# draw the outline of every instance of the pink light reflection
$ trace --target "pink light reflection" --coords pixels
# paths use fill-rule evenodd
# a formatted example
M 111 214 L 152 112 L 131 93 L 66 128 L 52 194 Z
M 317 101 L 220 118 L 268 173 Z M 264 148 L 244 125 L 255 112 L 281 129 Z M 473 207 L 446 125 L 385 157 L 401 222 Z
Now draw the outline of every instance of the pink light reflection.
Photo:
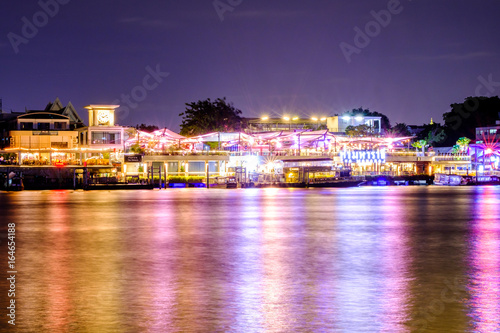
M 388 203 L 381 206 L 382 212 L 384 216 L 383 225 L 386 230 L 381 242 L 384 246 L 382 250 L 382 264 L 386 273 L 386 279 L 381 297 L 382 303 L 382 315 L 381 322 L 383 323 L 381 331 L 386 332 L 402 332 L 406 330 L 405 324 L 409 319 L 409 302 L 412 296 L 409 294 L 411 277 L 410 273 L 411 259 L 409 241 L 408 228 L 404 225 L 406 212 L 404 205 L 401 201 L 402 195 L 388 193 L 384 200 Z
M 500 331 L 500 326 L 498 320 L 500 313 L 500 258 L 499 249 L 500 245 L 498 221 L 500 200 L 500 194 L 497 189 L 490 187 L 485 187 L 481 193 L 477 201 L 477 205 L 478 216 L 473 226 L 473 233 L 471 241 L 471 254 L 469 259 L 471 266 L 471 279 L 468 286 L 471 296 L 469 307 L 470 309 L 471 325 L 476 332 L 496 332 Z

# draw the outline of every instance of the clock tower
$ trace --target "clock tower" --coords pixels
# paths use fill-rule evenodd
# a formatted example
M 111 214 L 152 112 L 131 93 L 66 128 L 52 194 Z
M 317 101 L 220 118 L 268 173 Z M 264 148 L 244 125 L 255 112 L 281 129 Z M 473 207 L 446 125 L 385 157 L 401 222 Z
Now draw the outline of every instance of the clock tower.
M 115 109 L 119 107 L 119 105 L 89 105 L 84 108 L 88 109 L 89 115 L 89 126 L 114 126 L 115 119 L 114 115 L 115 113 Z
M 125 127 L 115 124 L 115 111 L 120 105 L 100 105 L 92 104 L 84 107 L 88 110 L 89 118 L 89 126 L 82 130 L 79 137 L 80 142 L 85 143 L 85 147 L 98 149 L 111 150 L 115 152 L 123 151 L 125 142 Z

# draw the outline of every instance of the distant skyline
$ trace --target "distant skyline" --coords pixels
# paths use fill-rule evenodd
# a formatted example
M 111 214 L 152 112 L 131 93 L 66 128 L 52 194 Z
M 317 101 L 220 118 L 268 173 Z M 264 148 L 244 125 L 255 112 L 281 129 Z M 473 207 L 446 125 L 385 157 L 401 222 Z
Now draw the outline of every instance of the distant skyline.
M 134 0 L 114 1 L 43 0 L 35 1 L 9 2 L 3 5 L 4 16 L 0 24 L 0 97 L 5 111 L 42 108 L 58 96 L 65 106 L 70 100 L 83 119 L 87 122 L 85 104 L 121 104 L 118 121 L 121 125 L 152 124 L 178 131 L 185 104 L 208 98 L 225 97 L 247 117 L 295 115 L 303 117 L 328 116 L 361 107 L 386 114 L 393 124 L 400 122 L 419 125 L 431 121 L 442 122 L 442 114 L 450 110 L 449 104 L 462 102 L 466 97 L 478 95 L 493 96 L 500 94 L 500 41 L 498 36 L 500 3 L 494 0 L 426 0 L 290 1 L 236 0 L 153 1 L 143 2 Z

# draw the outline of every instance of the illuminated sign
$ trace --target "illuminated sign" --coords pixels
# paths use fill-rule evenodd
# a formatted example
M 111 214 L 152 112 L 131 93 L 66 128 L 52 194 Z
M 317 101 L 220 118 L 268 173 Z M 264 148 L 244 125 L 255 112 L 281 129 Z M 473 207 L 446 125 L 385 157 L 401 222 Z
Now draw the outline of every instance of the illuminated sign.
M 66 164 L 66 162 L 62 160 L 56 160 L 53 162 L 54 166 L 59 167 L 64 167 Z
M 142 162 L 142 155 L 125 155 L 124 157 L 124 161 L 127 163 L 138 163 Z
M 380 150 L 346 150 L 340 152 L 340 156 L 343 163 L 386 163 L 386 153 L 384 148 Z

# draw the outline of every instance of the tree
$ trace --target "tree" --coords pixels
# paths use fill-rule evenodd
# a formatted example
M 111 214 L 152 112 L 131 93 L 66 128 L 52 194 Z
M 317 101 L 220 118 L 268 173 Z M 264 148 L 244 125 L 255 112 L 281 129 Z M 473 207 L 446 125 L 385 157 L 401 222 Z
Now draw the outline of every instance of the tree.
M 404 136 L 410 136 L 412 135 L 408 128 L 408 125 L 404 123 L 395 123 L 397 124 L 387 131 L 385 132 L 388 134 L 401 137 Z
M 182 121 L 180 134 L 182 135 L 191 136 L 200 135 L 212 132 L 222 132 L 241 131 L 245 124 L 243 120 L 240 116 L 242 112 L 241 110 L 237 109 L 230 103 L 226 102 L 226 98 L 221 99 L 219 98 L 213 102 L 209 99 L 192 103 L 186 103 L 186 111 L 178 115 L 182 117 Z
M 430 124 L 423 124 L 423 130 L 417 135 L 416 140 L 426 140 L 429 145 L 436 147 L 446 145 L 447 142 L 446 128 L 439 123 L 434 123 Z
M 349 115 L 354 116 L 354 117 L 359 115 L 364 116 L 368 116 L 381 117 L 381 128 L 384 132 L 391 129 L 390 121 L 388 117 L 385 115 L 381 113 L 377 112 L 373 112 L 368 109 L 364 109 L 361 107 L 357 109 L 353 109 L 350 113 L 349 111 Z
M 414 147 L 418 149 L 422 149 L 422 153 L 426 152 L 425 151 L 425 149 L 428 145 L 427 140 L 419 140 L 413 143 L 412 142 L 412 147 Z
M 434 144 L 438 144 L 444 141 L 446 138 L 445 130 L 443 128 L 439 128 L 439 127 L 429 131 L 426 140 L 429 145 L 434 146 Z
M 356 137 L 367 136 L 371 133 L 370 128 L 366 125 L 359 125 L 357 126 L 347 126 L 345 130 L 346 135 L 350 136 L 351 137 Z
M 145 149 L 141 147 L 138 143 L 136 143 L 130 147 L 130 151 L 136 154 L 144 154 L 145 150 Z
M 143 123 L 139 124 L 141 125 L 136 125 L 135 127 L 136 129 L 144 132 L 148 132 L 150 133 L 155 131 L 159 129 L 159 127 L 155 125 L 147 125 Z
M 457 140 L 456 145 L 453 146 L 454 152 L 454 153 L 466 153 L 468 150 L 469 144 L 471 141 L 470 139 L 465 137 L 462 137 Z M 455 151 L 456 148 L 456 152 Z
M 443 119 L 445 123 L 446 131 L 448 138 L 447 142 L 450 146 L 461 137 L 475 138 L 475 129 L 478 127 L 485 127 L 494 125 L 495 121 L 499 119 L 500 104 L 500 100 L 498 96 L 490 97 L 478 96 L 480 97 L 467 97 L 463 103 L 457 103 L 451 104 L 451 111 L 443 114 Z

